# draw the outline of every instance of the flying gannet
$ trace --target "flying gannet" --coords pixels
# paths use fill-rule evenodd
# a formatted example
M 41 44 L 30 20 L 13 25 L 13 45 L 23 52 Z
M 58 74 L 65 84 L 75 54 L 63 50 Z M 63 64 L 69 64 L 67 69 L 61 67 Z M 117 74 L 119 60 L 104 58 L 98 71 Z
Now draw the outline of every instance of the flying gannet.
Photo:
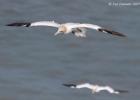
M 81 88 L 86 88 L 91 89 L 93 94 L 96 93 L 100 92 L 101 91 L 107 91 L 112 94 L 117 94 L 129 92 L 125 90 L 113 89 L 112 87 L 108 86 L 101 86 L 87 83 L 82 83 L 84 84 L 75 85 L 77 84 L 62 84 L 67 87 L 80 89 Z
M 9 26 L 18 26 L 18 27 L 22 26 L 26 27 L 39 26 L 47 26 L 54 27 L 58 28 L 58 31 L 53 35 L 57 35 L 61 33 L 66 34 L 73 33 L 75 36 L 80 37 L 86 37 L 86 31 L 87 27 L 89 29 L 93 29 L 98 31 L 101 32 L 107 33 L 118 36 L 125 37 L 125 35 L 121 33 L 114 31 L 101 27 L 97 25 L 85 23 L 65 23 L 61 24 L 57 23 L 54 21 L 40 21 L 36 22 L 30 22 L 32 23 L 28 22 L 19 22 L 8 24 L 6 25 Z

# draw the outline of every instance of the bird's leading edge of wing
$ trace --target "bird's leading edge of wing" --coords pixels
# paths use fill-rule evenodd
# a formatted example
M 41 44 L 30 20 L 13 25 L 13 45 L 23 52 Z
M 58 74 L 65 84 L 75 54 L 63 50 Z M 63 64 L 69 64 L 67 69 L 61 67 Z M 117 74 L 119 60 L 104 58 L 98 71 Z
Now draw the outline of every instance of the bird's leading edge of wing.
M 93 29 L 101 32 L 107 33 L 118 36 L 122 37 L 126 37 L 124 34 L 114 31 L 101 27 L 97 25 L 91 24 L 85 24 L 87 23 L 83 24 L 77 23 L 74 24 L 70 27 L 75 28 L 81 27 Z
M 53 21 L 39 21 L 37 22 L 17 22 L 8 24 L 5 26 L 15 26 L 19 27 L 22 26 L 26 27 L 37 26 L 46 26 L 55 27 L 59 27 L 60 24 L 57 23 Z

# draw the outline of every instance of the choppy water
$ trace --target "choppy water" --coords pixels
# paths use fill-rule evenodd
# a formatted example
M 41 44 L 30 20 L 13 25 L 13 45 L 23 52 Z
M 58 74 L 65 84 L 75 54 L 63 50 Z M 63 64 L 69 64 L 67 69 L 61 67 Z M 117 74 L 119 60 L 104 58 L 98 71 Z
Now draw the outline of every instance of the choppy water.
M 102 100 L 138 100 L 140 97 L 140 37 L 139 31 L 140 23 L 140 12 L 139 10 L 140 6 L 109 6 L 108 3 L 113 1 L 111 0 L 1 0 L 0 3 L 0 100 L 69 100 L 83 100 L 87 99 Z M 17 21 L 38 21 L 41 20 L 54 20 L 60 22 L 59 23 L 72 21 L 73 22 L 84 22 L 93 23 L 125 33 L 129 37 L 125 38 L 120 38 L 105 34 L 94 31 L 88 31 L 87 38 L 83 39 L 74 37 L 73 35 L 69 35 L 65 36 L 61 35 L 55 37 L 53 34 L 56 30 L 55 28 L 38 27 L 34 28 L 18 28 L 3 26 L 6 24 Z M 110 85 L 113 87 L 130 91 L 129 93 L 116 96 L 117 95 L 111 95 L 105 92 L 93 95 L 88 90 L 84 89 L 78 90 L 74 89 L 70 89 L 62 86 L 63 83 L 78 82 L 82 82 L 89 82 L 102 85 Z M 116 3 L 123 0 L 112 0 Z M 127 2 L 133 2 L 128 0 L 124 0 Z

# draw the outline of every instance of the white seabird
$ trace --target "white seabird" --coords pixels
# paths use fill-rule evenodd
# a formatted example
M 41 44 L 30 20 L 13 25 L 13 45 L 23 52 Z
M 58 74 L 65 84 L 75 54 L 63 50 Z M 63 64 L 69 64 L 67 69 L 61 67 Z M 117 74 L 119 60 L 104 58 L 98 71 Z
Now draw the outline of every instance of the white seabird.
M 129 92 L 125 90 L 113 89 L 112 87 L 108 86 L 101 86 L 93 84 L 88 83 L 85 83 L 77 85 L 75 84 L 62 84 L 67 87 L 80 89 L 81 88 L 86 88 L 91 89 L 93 94 L 96 93 L 100 92 L 101 91 L 107 91 L 112 94 L 118 94 L 127 92 Z
M 101 27 L 97 25 L 86 23 L 66 23 L 60 24 L 53 21 L 40 21 L 36 22 L 30 22 L 32 23 L 28 22 L 19 22 L 8 24 L 6 25 L 9 26 L 20 26 L 18 27 L 23 26 L 27 27 L 38 26 L 47 26 L 54 27 L 58 28 L 58 31 L 54 34 L 57 35 L 61 33 L 66 34 L 73 33 L 75 36 L 80 37 L 86 37 L 86 31 L 87 27 L 89 29 L 93 29 L 100 32 L 108 33 L 113 35 L 122 36 L 120 37 L 125 37 L 125 35 L 121 33 L 114 31 Z

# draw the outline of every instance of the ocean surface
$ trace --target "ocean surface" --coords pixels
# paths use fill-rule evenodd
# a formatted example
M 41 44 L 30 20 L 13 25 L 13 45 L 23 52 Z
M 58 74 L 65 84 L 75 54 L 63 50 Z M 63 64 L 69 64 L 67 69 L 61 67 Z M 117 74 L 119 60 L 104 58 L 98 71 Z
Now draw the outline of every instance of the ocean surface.
M 68 0 L 0 0 L 0 100 L 139 100 L 140 96 L 140 27 L 140 0 Z M 54 20 L 60 23 L 71 22 L 91 23 L 96 24 L 123 33 L 128 36 L 126 38 L 122 38 L 104 33 L 93 31 L 95 30 L 88 30 L 87 34 L 87 38 L 77 38 L 72 34 L 66 35 L 62 35 L 54 36 L 54 34 L 57 30 L 56 28 L 48 27 L 33 27 L 29 28 L 23 27 L 9 27 L 4 25 L 14 22 L 22 21 L 27 22 L 40 21 L 42 20 Z M 123 94 L 117 95 L 113 95 L 106 92 L 97 93 L 93 95 L 90 90 L 86 89 L 82 89 L 78 90 L 65 87 L 61 84 L 66 83 L 81 83 L 83 82 L 89 82 L 94 84 L 103 85 L 108 85 L 114 88 L 127 90 L 130 92 Z M 124 3 L 131 3 L 131 5 L 123 4 Z M 133 5 L 132 3 L 137 3 L 137 5 Z

